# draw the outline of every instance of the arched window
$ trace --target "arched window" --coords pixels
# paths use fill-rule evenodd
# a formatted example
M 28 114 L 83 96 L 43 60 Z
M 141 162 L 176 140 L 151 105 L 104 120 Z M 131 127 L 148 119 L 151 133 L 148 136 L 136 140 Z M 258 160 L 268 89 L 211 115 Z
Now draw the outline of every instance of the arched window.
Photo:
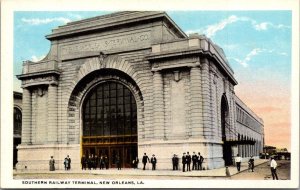
M 83 134 L 82 147 L 83 153 L 87 156 L 91 155 L 108 156 L 108 162 L 111 167 L 116 167 L 116 160 L 117 156 L 122 158 L 121 162 L 124 167 L 132 167 L 132 161 L 137 155 L 137 107 L 135 99 L 131 91 L 124 85 L 118 82 L 108 81 L 96 86 L 88 93 L 83 103 L 82 109 L 83 121 Z
M 13 120 L 14 124 L 13 122 L 14 126 L 14 135 L 20 135 L 21 137 L 22 121 L 22 113 L 20 109 L 16 107 L 14 107 L 14 122 Z
M 97 86 L 89 93 L 84 102 L 83 107 L 83 136 L 91 136 L 130 135 L 137 135 L 137 115 L 136 102 L 131 92 L 127 87 L 120 83 L 110 81 L 101 84 Z

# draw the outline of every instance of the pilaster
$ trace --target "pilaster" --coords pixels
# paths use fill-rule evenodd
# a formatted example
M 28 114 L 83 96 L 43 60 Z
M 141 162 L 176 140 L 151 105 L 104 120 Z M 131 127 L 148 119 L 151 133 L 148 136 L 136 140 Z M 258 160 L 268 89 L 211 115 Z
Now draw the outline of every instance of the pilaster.
M 218 135 L 218 121 L 217 119 L 219 110 L 217 108 L 218 97 L 217 96 L 217 74 L 212 71 L 211 72 L 211 106 L 211 115 L 212 119 L 211 134 L 212 138 L 216 141 L 217 141 Z
M 191 114 L 191 121 L 192 137 L 202 138 L 203 136 L 203 126 L 202 107 L 202 102 L 201 85 L 202 87 L 201 80 L 201 76 L 200 63 L 198 62 L 195 67 L 191 67 L 190 74 L 190 102 L 191 108 L 190 106 Z
M 22 144 L 31 144 L 32 142 L 31 135 L 32 131 L 31 126 L 32 105 L 31 93 L 29 89 L 27 88 L 23 88 L 23 102 L 22 119 Z
M 209 71 L 209 61 L 205 58 L 203 59 L 201 59 L 202 69 L 202 93 L 203 111 L 203 134 L 205 138 L 210 138 L 210 127 L 211 121 L 210 116 L 211 118 L 210 107 L 210 90 Z
M 163 83 L 162 76 L 160 71 L 155 71 L 153 77 L 153 83 L 154 89 L 153 93 L 154 97 L 154 103 L 153 107 L 154 107 L 153 114 L 154 120 L 153 118 L 154 137 L 152 138 L 157 139 L 162 139 L 165 137 L 164 124 L 164 110 L 163 91 Z
M 58 109 L 57 100 L 57 86 L 54 84 L 49 84 L 48 89 L 48 124 L 47 128 L 48 142 L 55 143 L 59 142 L 58 141 L 57 136 L 58 138 L 57 129 L 58 114 L 57 116 Z

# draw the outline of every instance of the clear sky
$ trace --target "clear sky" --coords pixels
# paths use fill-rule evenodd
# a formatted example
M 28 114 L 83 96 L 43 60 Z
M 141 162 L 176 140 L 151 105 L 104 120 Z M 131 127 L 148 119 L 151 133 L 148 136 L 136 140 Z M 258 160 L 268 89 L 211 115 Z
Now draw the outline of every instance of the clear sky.
M 166 11 L 169 15 L 182 30 L 188 34 L 196 32 L 200 34 L 204 34 L 210 38 L 224 50 L 228 60 L 235 73 L 234 75 L 239 84 L 235 87 L 235 91 L 238 97 L 244 102 L 260 117 L 264 120 L 266 144 L 283 148 L 288 148 L 290 151 L 291 102 L 291 11 Z M 21 92 L 20 83 L 15 76 L 22 73 L 22 62 L 26 60 L 38 61 L 44 57 L 48 52 L 50 47 L 50 43 L 44 36 L 50 34 L 52 29 L 65 24 L 68 22 L 110 13 L 111 12 L 36 12 L 26 12 L 14 12 L 14 48 L 13 52 L 14 62 L 14 90 Z

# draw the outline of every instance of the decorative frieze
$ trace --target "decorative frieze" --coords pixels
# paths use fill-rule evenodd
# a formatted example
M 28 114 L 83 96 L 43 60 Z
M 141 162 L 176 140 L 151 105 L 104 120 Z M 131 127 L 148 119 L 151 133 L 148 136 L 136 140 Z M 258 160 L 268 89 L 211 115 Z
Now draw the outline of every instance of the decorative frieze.
M 150 45 L 151 34 L 147 31 L 142 32 L 130 34 L 119 36 L 115 36 L 108 38 L 100 38 L 96 40 L 95 39 L 88 41 L 82 41 L 81 43 L 73 44 L 69 44 L 61 46 L 60 49 L 61 56 L 63 57 L 69 54 L 73 54 L 88 51 L 100 51 L 114 49 L 118 49 L 128 47 L 126 48 L 131 47 L 133 48 Z
M 58 80 L 56 76 L 42 76 L 40 77 L 36 77 L 30 78 L 23 80 L 22 81 L 22 87 L 25 88 L 30 86 L 45 85 L 53 84 L 58 85 Z

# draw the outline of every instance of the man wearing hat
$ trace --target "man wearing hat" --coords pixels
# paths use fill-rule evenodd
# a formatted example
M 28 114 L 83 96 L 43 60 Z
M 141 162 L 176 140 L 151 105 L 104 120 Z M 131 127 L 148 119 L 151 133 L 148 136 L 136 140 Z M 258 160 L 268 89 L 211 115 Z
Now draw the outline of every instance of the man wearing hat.
M 178 170 L 178 158 L 176 154 L 175 153 L 172 159 L 173 169 L 174 170 Z
M 195 152 L 193 152 L 192 159 L 192 170 L 196 170 L 197 168 L 197 154 L 196 156 Z
M 186 155 L 185 154 L 187 153 L 183 153 L 182 160 L 183 168 L 183 172 L 185 172 L 186 159 Z
M 144 166 L 143 165 L 143 170 L 145 170 L 145 167 L 148 160 L 149 162 L 149 158 L 146 154 L 145 152 L 144 155 L 142 159 L 143 164 Z
M 186 157 L 187 171 L 191 171 L 190 167 L 191 161 L 191 154 L 190 156 L 188 151 Z
M 152 166 L 152 170 L 155 170 L 156 168 L 157 159 L 156 158 L 154 154 L 153 153 L 151 160 Z

